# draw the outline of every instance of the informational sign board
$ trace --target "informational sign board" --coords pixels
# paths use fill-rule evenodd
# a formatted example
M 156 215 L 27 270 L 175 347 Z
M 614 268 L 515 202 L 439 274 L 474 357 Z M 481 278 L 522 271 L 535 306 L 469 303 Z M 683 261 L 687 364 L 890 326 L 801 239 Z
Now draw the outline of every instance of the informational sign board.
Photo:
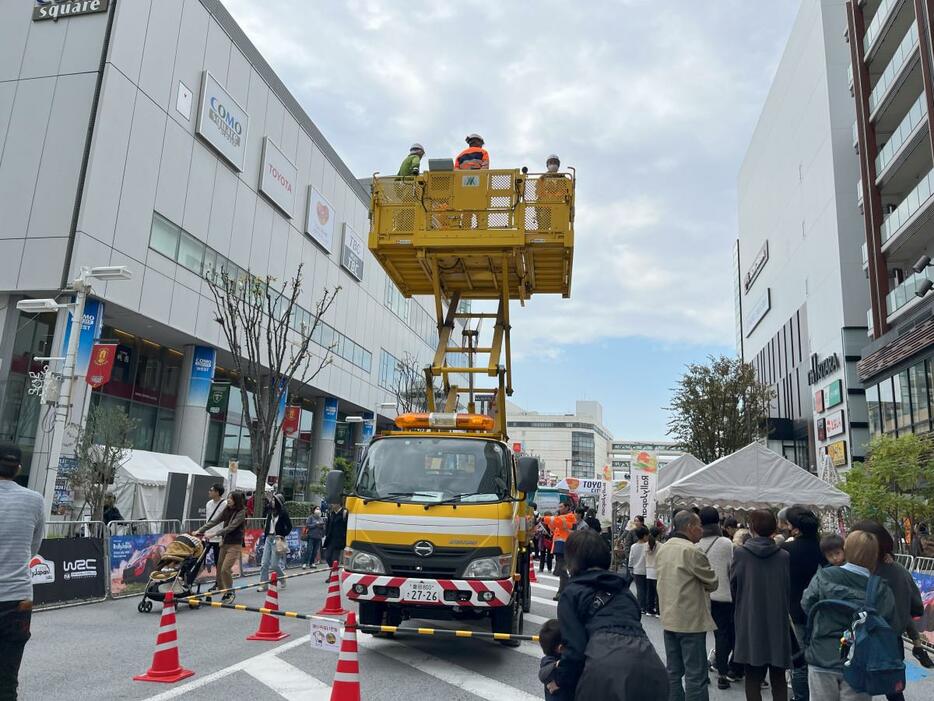
M 841 440 L 827 445 L 827 454 L 831 459 L 833 465 L 838 467 L 846 464 L 847 460 L 847 455 L 846 440 Z
M 201 94 L 196 131 L 209 144 L 238 171 L 242 171 L 245 157 L 249 123 L 249 115 L 212 75 L 206 69 L 202 76 Z
M 335 621 L 313 620 L 311 622 L 311 647 L 315 650 L 323 650 L 335 652 L 339 652 L 342 636 L 342 628 L 339 622 Z
M 332 252 L 336 218 L 336 214 L 330 202 L 319 192 L 313 187 L 309 185 L 307 197 L 307 210 L 305 226 L 305 232 L 328 253 Z
M 828 438 L 831 437 L 843 434 L 845 430 L 844 412 L 841 410 L 828 415 L 826 419 L 826 434 Z
M 209 498 L 209 491 L 212 485 L 219 480 L 215 477 L 210 475 L 193 475 L 191 481 L 191 495 L 189 501 L 187 512 L 187 518 L 193 520 L 204 520 L 208 517 L 205 513 L 206 504 Z
M 275 204 L 287 217 L 291 218 L 294 206 L 295 189 L 297 180 L 297 170 L 294 164 L 287 158 L 273 141 L 267 136 L 263 140 L 262 163 L 259 186 L 259 190 Z
M 346 222 L 343 227 L 343 234 L 341 260 L 341 266 L 359 281 L 363 281 L 364 265 L 364 258 L 366 247 L 362 239 Z
M 825 390 L 826 398 L 826 404 L 827 408 L 835 407 L 843 402 L 842 389 L 842 380 L 838 379 L 830 384 Z
M 29 561 L 29 570 L 33 585 L 33 600 L 36 605 L 41 605 L 87 599 L 103 598 L 106 591 L 106 563 L 103 540 L 98 538 L 70 537 L 46 539 L 42 541 L 38 554 Z

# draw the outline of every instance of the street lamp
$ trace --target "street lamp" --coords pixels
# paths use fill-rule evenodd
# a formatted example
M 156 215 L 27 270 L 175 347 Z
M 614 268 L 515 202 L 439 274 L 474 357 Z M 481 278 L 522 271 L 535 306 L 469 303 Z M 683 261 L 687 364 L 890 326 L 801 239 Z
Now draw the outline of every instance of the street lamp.
M 71 303 L 59 303 L 54 299 L 31 299 L 18 301 L 16 306 L 19 311 L 27 313 L 41 313 L 68 309 L 72 315 L 68 345 L 65 356 L 52 431 L 50 452 L 43 489 L 47 512 L 51 510 L 66 425 L 71 402 L 77 351 L 80 337 L 87 297 L 91 290 L 91 280 L 111 281 L 132 279 L 132 272 L 125 266 L 100 266 L 91 268 L 81 267 L 79 274 L 65 291 L 75 292 L 75 301 Z

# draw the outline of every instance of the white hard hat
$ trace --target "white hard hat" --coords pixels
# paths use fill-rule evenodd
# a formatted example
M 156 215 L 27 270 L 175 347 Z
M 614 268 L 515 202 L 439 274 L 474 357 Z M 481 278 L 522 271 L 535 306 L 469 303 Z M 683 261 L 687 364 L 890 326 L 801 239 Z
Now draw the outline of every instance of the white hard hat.
M 420 151 L 424 152 L 425 150 L 423 146 L 419 143 L 414 143 L 410 148 L 410 152 L 419 151 Z
M 467 136 L 465 140 L 469 144 L 470 141 L 475 139 L 480 140 L 481 144 L 485 143 L 484 140 L 479 134 L 475 133 L 471 133 L 471 134 Z
M 552 154 L 548 156 L 546 160 L 546 164 L 552 161 L 557 161 L 560 165 L 560 159 L 558 155 L 556 154 Z

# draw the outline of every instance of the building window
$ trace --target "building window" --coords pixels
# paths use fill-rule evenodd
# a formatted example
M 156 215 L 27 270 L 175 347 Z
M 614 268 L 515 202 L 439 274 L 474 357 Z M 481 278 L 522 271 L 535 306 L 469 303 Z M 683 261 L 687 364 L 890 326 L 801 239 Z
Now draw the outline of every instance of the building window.
M 575 477 L 584 478 L 592 478 L 595 474 L 595 454 L 594 437 L 592 433 L 573 431 L 572 436 L 571 475 Z
M 888 378 L 879 384 L 879 399 L 882 421 L 882 429 L 884 433 L 895 433 L 896 429 L 895 410 L 895 404 L 891 378 Z
M 865 394 L 867 405 L 870 437 L 875 437 L 882 434 L 882 423 L 881 412 L 879 402 L 879 385 L 872 385 L 866 388 Z
M 408 323 L 409 317 L 409 299 L 408 301 L 388 276 L 386 279 L 384 300 L 387 307 L 404 322 Z
M 920 433 L 924 433 L 930 430 L 929 389 L 927 382 L 927 362 L 920 362 L 909 369 L 908 373 L 910 385 L 910 396 L 913 414 L 914 431 Z
M 381 348 L 379 374 L 378 383 L 381 388 L 392 391 L 398 386 L 401 362 L 394 356 Z
M 163 255 L 175 261 L 177 255 L 180 235 L 180 229 L 174 224 L 159 215 L 154 213 L 151 232 L 150 248 Z
M 912 423 L 910 393 L 910 386 L 908 378 L 908 372 L 907 370 L 897 374 L 893 377 L 894 397 L 896 410 L 897 428 L 900 433 L 908 433 L 912 432 Z

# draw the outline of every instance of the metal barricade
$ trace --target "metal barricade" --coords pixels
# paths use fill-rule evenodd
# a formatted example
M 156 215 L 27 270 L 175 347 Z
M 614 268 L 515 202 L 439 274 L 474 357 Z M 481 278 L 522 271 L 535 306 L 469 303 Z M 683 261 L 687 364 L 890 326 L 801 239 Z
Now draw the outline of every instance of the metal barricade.
M 149 576 L 155 569 L 167 546 L 179 533 L 183 532 L 181 520 L 175 519 L 147 520 L 113 521 L 108 524 L 108 572 L 110 597 L 115 599 L 139 596 L 144 591 L 149 580 Z
M 901 565 L 910 572 L 914 569 L 914 565 L 915 557 L 907 553 L 899 552 L 894 555 L 894 558 L 897 563 Z
M 106 527 L 102 521 L 47 521 L 45 527 L 44 537 L 37 555 L 30 560 L 29 567 L 33 585 L 33 598 L 37 610 L 56 608 L 103 601 L 108 595 L 108 567 Z

